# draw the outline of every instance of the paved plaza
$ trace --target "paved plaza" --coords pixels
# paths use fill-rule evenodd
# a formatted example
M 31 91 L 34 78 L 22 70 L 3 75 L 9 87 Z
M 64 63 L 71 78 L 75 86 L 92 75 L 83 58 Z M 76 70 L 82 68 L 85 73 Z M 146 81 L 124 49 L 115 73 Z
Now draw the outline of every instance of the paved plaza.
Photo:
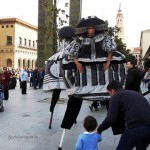
M 35 90 L 28 85 L 27 93 L 26 95 L 22 95 L 18 84 L 15 90 L 10 90 L 10 96 L 9 100 L 4 102 L 5 111 L 0 113 L 0 136 L 1 134 L 0 143 L 0 150 L 57 150 L 58 148 L 61 137 L 63 130 L 60 126 L 63 117 L 66 109 L 67 103 L 67 95 L 65 91 L 66 90 L 62 91 L 59 101 L 55 108 L 53 120 L 52 125 L 52 129 L 48 129 L 50 114 L 49 109 L 52 92 L 45 92 L 41 89 Z M 91 112 L 88 106 L 92 103 L 90 102 L 84 101 L 79 115 L 77 119 L 77 124 L 74 124 L 71 130 L 67 130 L 65 135 L 62 147 L 63 150 L 74 150 L 76 141 L 80 133 L 85 132 L 82 124 L 85 116 L 89 115 L 93 115 L 97 119 L 99 124 L 105 118 L 106 114 L 106 108 L 103 107 L 98 111 Z M 111 128 L 102 133 L 102 137 L 103 139 L 101 143 L 99 143 L 99 150 L 115 150 L 118 143 L 120 137 L 119 135 L 115 136 L 112 133 Z M 146 97 L 150 103 L 150 94 L 146 96 Z M 145 87 L 141 87 L 143 92 L 147 90 Z M 150 147 L 147 149 L 150 150 Z

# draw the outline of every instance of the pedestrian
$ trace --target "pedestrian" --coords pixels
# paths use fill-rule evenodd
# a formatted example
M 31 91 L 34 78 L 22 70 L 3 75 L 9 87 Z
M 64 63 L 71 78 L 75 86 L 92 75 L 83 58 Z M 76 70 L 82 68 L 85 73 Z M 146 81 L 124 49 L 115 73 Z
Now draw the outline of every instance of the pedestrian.
M 40 90 L 43 86 L 44 73 L 43 68 L 40 68 L 39 71 L 39 76 L 38 74 L 39 79 L 38 82 L 39 80 L 38 85 Z
M 6 67 L 3 67 L 3 72 L 1 78 L 1 83 L 4 89 L 4 100 L 8 100 L 9 98 L 9 88 L 10 76 L 9 72 L 8 72 Z
M 21 83 L 22 85 L 21 79 L 20 75 L 21 77 L 21 69 L 19 67 L 18 75 L 19 73 L 19 78 L 20 88 L 22 88 L 22 86 Z
M 90 116 L 86 116 L 88 117 L 85 117 L 83 125 L 85 129 L 85 132 L 82 134 L 80 134 L 77 141 L 75 150 L 98 150 L 98 141 L 99 143 L 102 139 L 101 135 L 96 133 L 95 130 L 97 126 L 97 121 L 94 117 Z
M 33 71 L 34 70 L 30 69 L 30 87 L 33 87 Z
M 27 88 L 28 74 L 26 68 L 27 67 L 23 67 L 23 71 L 22 69 L 20 76 L 21 81 L 22 93 L 23 94 L 27 94 L 26 90 L 27 92 Z
M 146 72 L 145 76 L 144 77 L 144 81 L 142 81 L 146 84 L 145 85 L 150 81 L 150 67 Z
M 128 61 L 127 64 L 127 75 L 125 85 L 125 89 L 130 90 L 134 90 L 138 92 L 141 92 L 140 86 L 141 84 L 141 79 L 142 79 L 139 71 L 135 66 L 135 62 L 131 61 Z
M 33 72 L 33 86 L 34 90 L 37 90 L 37 88 L 39 80 L 39 76 L 38 67 L 35 67 L 34 71 Z
M 118 121 L 117 119 L 121 113 L 125 121 L 126 128 L 123 132 L 116 150 L 131 150 L 135 147 L 139 150 L 146 150 L 149 144 L 150 140 L 150 105 L 147 100 L 143 96 L 141 93 L 131 90 L 127 90 L 122 88 L 122 86 L 120 82 L 113 80 L 115 81 L 111 81 L 107 87 L 108 92 L 111 97 L 111 99 L 109 103 L 109 110 L 108 108 L 107 116 L 97 129 L 97 132 L 101 134 L 102 132 L 112 126 Z

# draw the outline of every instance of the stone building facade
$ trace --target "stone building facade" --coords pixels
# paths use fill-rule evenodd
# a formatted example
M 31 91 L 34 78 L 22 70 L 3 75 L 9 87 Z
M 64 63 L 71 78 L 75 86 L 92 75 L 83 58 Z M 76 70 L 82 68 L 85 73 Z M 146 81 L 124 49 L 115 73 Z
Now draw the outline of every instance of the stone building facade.
M 12 69 L 23 68 L 23 66 L 26 66 L 28 68 L 35 68 L 36 61 L 37 57 L 37 27 L 19 19 L 15 18 L 0 18 L 0 68 L 5 67 Z
M 141 62 L 141 48 L 139 47 L 129 47 L 128 49 L 132 50 L 129 52 L 129 53 L 135 57 L 137 61 L 137 65 L 139 66 Z
M 146 30 L 141 31 L 140 44 L 141 49 L 141 53 L 143 60 L 149 58 L 150 58 L 150 39 L 149 41 L 150 37 L 150 29 Z

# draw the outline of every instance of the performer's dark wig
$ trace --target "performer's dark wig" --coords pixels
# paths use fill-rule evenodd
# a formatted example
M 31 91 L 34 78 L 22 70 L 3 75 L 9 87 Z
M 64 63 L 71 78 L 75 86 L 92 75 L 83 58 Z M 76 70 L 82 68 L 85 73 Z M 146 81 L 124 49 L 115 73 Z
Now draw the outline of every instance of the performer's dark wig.
M 96 129 L 97 125 L 97 121 L 94 117 L 90 116 L 87 116 L 84 120 L 84 124 L 83 122 L 84 128 L 87 130 L 85 131 L 91 132 L 89 131 L 94 131 Z
M 95 30 L 96 34 L 99 33 L 105 33 L 103 32 L 108 31 L 108 27 L 106 23 L 102 20 L 95 16 L 89 16 L 86 18 L 82 18 L 78 24 L 77 25 L 75 31 L 75 35 L 82 35 L 86 34 L 88 26 L 89 27 L 95 27 Z
M 65 26 L 61 28 L 58 33 L 58 36 L 60 40 L 65 39 L 67 40 L 65 41 L 69 41 L 73 39 L 71 38 L 75 36 L 75 29 L 73 27 L 69 26 Z

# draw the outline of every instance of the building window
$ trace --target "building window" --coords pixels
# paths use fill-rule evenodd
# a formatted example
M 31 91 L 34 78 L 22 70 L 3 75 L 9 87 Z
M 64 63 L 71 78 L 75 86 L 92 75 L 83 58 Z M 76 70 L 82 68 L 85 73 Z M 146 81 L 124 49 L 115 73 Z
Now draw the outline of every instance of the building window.
M 7 65 L 8 67 L 12 67 L 12 60 L 11 59 L 7 59 Z
M 11 28 L 13 28 L 13 25 L 11 25 Z
M 26 46 L 26 39 L 24 39 L 24 46 Z
M 7 36 L 7 43 L 8 45 L 12 45 L 12 36 Z
M 0 26 L 3 28 L 4 28 L 4 26 Z
M 22 45 L 22 39 L 23 38 L 19 37 L 19 45 Z
M 9 28 L 8 24 L 7 26 L 6 24 L 6 28 Z
M 29 48 L 31 45 L 31 40 L 29 40 Z
M 33 47 L 35 47 L 35 41 L 33 41 Z

